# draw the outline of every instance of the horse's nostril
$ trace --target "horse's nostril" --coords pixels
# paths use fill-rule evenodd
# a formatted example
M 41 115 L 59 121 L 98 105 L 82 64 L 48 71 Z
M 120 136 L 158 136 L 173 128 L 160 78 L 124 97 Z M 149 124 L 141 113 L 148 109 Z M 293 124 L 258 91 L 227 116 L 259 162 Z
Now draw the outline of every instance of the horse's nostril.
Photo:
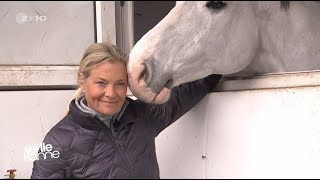
M 171 78 L 170 81 L 169 79 L 165 85 L 165 87 L 169 88 L 170 90 L 172 88 L 173 84 L 173 80 Z
M 151 61 L 147 61 L 143 63 L 142 63 L 145 67 L 144 71 L 142 72 L 141 77 L 145 76 L 144 77 L 144 79 L 147 85 L 150 86 L 151 81 L 152 77 L 152 63 L 149 62 Z

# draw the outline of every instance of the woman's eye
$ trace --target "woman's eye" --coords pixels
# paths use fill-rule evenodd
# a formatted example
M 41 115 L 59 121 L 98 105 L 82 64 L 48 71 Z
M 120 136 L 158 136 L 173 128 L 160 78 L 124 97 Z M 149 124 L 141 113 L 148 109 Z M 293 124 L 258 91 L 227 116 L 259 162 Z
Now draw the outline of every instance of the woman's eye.
M 125 86 L 125 83 L 117 83 L 116 86 Z
M 107 84 L 105 82 L 99 81 L 95 83 L 100 86 L 105 86 Z
M 214 9 L 221 9 L 225 7 L 226 5 L 227 4 L 221 1 L 209 1 L 206 3 L 206 7 Z

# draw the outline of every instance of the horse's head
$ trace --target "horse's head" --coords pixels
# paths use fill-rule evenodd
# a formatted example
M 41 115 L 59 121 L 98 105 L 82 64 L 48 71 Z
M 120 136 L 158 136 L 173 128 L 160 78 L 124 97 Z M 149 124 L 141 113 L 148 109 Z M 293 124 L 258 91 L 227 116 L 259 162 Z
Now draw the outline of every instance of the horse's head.
M 255 50 L 258 40 L 258 29 L 255 20 L 253 7 L 250 2 L 224 2 L 220 1 L 194 2 L 177 2 L 176 6 L 169 12 L 167 16 L 137 42 L 129 55 L 128 70 L 131 91 L 137 97 L 147 102 L 158 103 L 162 103 L 166 101 L 170 94 L 170 88 L 177 85 L 204 77 L 210 74 L 227 74 L 236 72 L 246 67 L 255 54 Z
M 128 70 L 130 89 L 135 96 L 144 101 L 154 103 L 162 103 L 168 100 L 172 86 L 202 78 L 210 74 L 232 74 L 248 68 L 254 69 L 261 64 L 265 65 L 263 73 L 268 72 L 297 70 L 297 67 L 314 67 L 318 64 L 311 64 L 301 59 L 318 59 L 320 36 L 318 29 L 320 25 L 318 17 L 320 8 L 318 4 L 313 3 L 294 2 L 291 11 L 281 11 L 281 7 L 287 3 L 273 2 L 263 2 L 199 1 L 177 2 L 176 6 L 152 29 L 143 36 L 136 44 L 129 55 Z

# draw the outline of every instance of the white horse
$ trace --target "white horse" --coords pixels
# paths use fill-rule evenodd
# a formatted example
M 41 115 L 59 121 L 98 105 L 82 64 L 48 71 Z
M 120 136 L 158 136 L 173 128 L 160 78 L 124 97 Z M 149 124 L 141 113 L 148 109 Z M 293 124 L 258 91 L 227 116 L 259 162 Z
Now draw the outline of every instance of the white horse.
M 202 78 L 210 74 L 221 74 L 226 75 L 236 73 L 256 74 L 269 73 L 275 73 L 310 70 L 320 70 L 320 2 L 310 2 L 295 1 L 291 2 L 285 1 L 257 2 L 205 1 L 177 2 L 175 7 L 168 13 L 166 17 L 140 39 L 136 44 L 129 55 L 128 72 L 130 89 L 134 95 L 144 101 L 152 103 L 163 103 L 167 101 L 170 95 L 170 90 L 172 86 Z

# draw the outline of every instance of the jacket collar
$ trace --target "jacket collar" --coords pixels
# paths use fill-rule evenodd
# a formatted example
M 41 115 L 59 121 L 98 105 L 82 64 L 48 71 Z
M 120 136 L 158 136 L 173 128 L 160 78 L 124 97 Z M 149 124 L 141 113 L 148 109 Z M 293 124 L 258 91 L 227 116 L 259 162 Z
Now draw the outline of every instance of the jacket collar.
M 80 110 L 79 109 L 75 103 L 75 100 L 72 100 L 69 106 L 69 110 L 70 109 L 68 116 L 69 114 L 73 120 L 82 126 L 86 128 L 91 129 L 99 130 L 103 128 L 107 127 L 104 123 L 95 116 L 92 114 L 86 113 Z M 118 120 L 120 124 L 120 126 L 122 126 L 129 123 L 137 121 L 135 120 L 137 119 L 131 116 L 135 113 L 132 113 L 132 102 L 133 100 L 127 97 L 126 99 L 129 103 L 124 104 L 127 106 L 123 112 L 121 112 L 121 115 Z

